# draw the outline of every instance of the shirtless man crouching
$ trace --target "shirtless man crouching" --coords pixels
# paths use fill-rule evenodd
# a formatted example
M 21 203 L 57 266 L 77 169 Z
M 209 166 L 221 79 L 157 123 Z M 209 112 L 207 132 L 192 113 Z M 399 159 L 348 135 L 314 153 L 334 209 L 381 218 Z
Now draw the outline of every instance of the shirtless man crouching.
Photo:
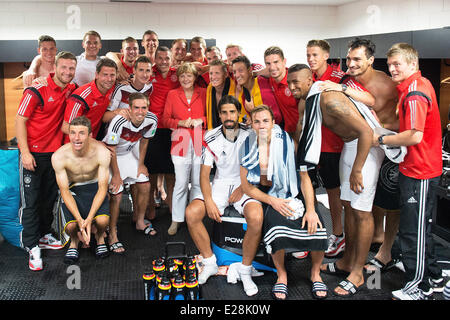
M 71 264 L 76 263 L 79 258 L 78 245 L 80 240 L 87 245 L 90 241 L 92 224 L 95 221 L 96 231 L 95 235 L 97 243 L 96 252 L 96 258 L 106 258 L 109 254 L 103 235 L 109 223 L 109 204 L 107 196 L 109 175 L 109 168 L 111 157 L 110 151 L 100 142 L 92 138 L 90 121 L 86 117 L 82 116 L 74 119 L 69 126 L 69 136 L 70 142 L 59 148 L 52 156 L 52 165 L 55 171 L 57 184 L 58 184 L 63 202 L 61 208 L 65 225 L 64 230 L 70 237 L 70 245 L 64 259 L 64 263 Z M 77 236 L 79 231 L 82 237 Z

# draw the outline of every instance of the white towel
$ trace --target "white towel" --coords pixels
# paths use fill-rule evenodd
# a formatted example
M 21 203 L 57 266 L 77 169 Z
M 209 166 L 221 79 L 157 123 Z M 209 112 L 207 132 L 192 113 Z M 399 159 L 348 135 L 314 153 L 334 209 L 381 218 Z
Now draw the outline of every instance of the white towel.
M 297 157 L 297 166 L 300 166 L 310 164 L 317 165 L 319 161 L 321 152 L 321 137 L 322 115 L 320 105 L 320 97 L 321 93 L 320 88 L 321 81 L 317 81 L 312 86 L 306 99 L 305 112 L 304 117 L 302 134 L 299 145 Z M 368 107 L 364 104 L 349 97 L 348 97 L 355 106 L 359 112 L 369 125 L 375 132 L 386 132 L 386 134 L 396 134 L 396 133 L 383 128 Z M 407 148 L 403 146 L 399 147 L 395 146 L 381 146 L 386 155 L 392 162 L 397 163 L 402 162 L 407 152 Z

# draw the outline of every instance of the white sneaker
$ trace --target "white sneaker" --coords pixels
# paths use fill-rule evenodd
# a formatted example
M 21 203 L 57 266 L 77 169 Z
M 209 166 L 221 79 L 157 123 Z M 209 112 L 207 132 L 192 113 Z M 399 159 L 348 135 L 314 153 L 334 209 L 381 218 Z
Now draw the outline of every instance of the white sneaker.
M 413 291 L 409 292 L 406 292 L 402 289 L 395 291 L 391 292 L 393 300 L 411 300 L 409 301 L 416 300 L 431 300 L 433 299 L 432 295 L 425 295 L 423 291 L 418 288 Z
M 345 238 L 344 236 L 340 237 L 335 236 L 337 235 L 331 234 L 329 238 L 328 239 L 328 247 L 326 251 L 325 252 L 325 256 L 328 257 L 335 257 L 345 250 Z
M 51 233 L 44 235 L 39 241 L 39 248 L 44 249 L 52 249 L 56 250 L 64 248 L 63 247 L 61 241 L 56 239 Z
M 218 270 L 218 266 L 216 260 L 216 256 L 213 254 L 212 256 L 208 258 L 204 258 L 201 263 L 203 264 L 203 268 L 201 272 L 198 277 L 198 282 L 200 285 L 205 284 L 209 277 L 214 275 L 217 274 Z
M 41 257 L 41 248 L 40 250 L 39 246 L 34 246 L 33 248 L 29 249 L 27 249 L 29 254 L 29 268 L 33 271 L 39 271 L 43 269 L 43 261 Z

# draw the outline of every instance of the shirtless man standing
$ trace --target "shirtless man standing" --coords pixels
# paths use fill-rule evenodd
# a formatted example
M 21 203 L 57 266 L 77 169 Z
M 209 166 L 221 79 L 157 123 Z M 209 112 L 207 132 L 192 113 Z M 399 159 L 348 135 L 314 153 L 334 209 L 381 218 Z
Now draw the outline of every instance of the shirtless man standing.
M 357 38 L 350 42 L 347 57 L 348 74 L 352 76 L 375 97 L 375 102 L 373 108 L 380 123 L 385 128 L 394 131 L 398 131 L 399 126 L 398 117 L 396 113 L 396 107 L 398 99 L 398 95 L 395 83 L 392 80 L 386 73 L 373 68 L 375 48 L 375 44 L 369 40 Z M 377 244 L 382 243 L 377 253 L 366 268 L 372 270 L 377 267 L 382 271 L 386 271 L 395 265 L 395 263 L 391 256 L 391 251 L 398 229 L 400 216 L 399 211 L 398 164 L 393 163 L 386 156 L 381 167 L 372 213 L 374 216 L 374 235 L 372 240 L 372 244 Z M 383 230 L 383 221 L 386 213 L 386 217 L 385 230 Z
M 37 48 L 38 55 L 33 60 L 28 70 L 23 73 L 23 80 L 24 88 L 31 86 L 33 80 L 40 77 L 47 77 L 51 73 L 55 73 L 55 59 L 57 51 L 56 42 L 52 36 L 44 35 L 38 38 L 38 50 Z
M 92 138 L 90 121 L 85 116 L 75 118 L 70 124 L 69 129 L 70 143 L 65 144 L 52 155 L 52 165 L 55 171 L 57 183 L 60 190 L 63 203 L 61 208 L 65 226 L 64 230 L 69 234 L 71 241 L 63 262 L 69 264 L 77 263 L 79 257 L 78 246 L 80 240 L 87 245 L 90 241 L 92 224 L 94 221 L 97 229 L 95 236 L 97 241 L 96 258 L 104 258 L 109 255 L 103 235 L 109 223 L 109 203 L 106 195 L 108 190 L 109 170 L 111 155 L 109 150 L 100 142 Z M 79 231 L 81 235 L 81 240 L 78 236 Z
M 305 65 L 294 65 L 289 68 L 287 82 L 294 97 L 298 99 L 306 99 L 306 104 L 302 137 L 299 143 L 297 158 L 297 165 L 300 169 L 304 166 L 315 165 L 319 162 L 321 133 L 320 122 L 342 138 L 345 144 L 340 161 L 341 185 L 341 198 L 346 205 L 350 205 L 352 209 L 345 225 L 352 224 L 346 233 L 348 249 L 352 252 L 351 262 L 337 269 L 337 263 L 324 264 L 321 270 L 329 273 L 349 275 L 346 279 L 340 282 L 334 293 L 339 296 L 348 297 L 353 295 L 364 284 L 363 269 L 368 253 L 373 232 L 373 218 L 371 214 L 372 206 L 379 170 L 384 154 L 380 148 L 372 148 L 369 137 L 373 130 L 365 119 L 370 113 L 366 106 L 351 99 L 341 92 L 331 91 L 320 91 L 320 82 L 313 83 L 311 70 Z M 360 110 L 367 113 L 364 117 L 360 114 Z

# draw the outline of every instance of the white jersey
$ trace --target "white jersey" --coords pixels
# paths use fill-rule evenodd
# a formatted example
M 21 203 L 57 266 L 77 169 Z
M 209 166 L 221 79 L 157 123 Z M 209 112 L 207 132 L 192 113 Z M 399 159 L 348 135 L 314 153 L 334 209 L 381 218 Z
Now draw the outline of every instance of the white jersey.
M 131 121 L 127 120 L 120 115 L 116 115 L 110 122 L 107 133 L 103 140 L 108 145 L 116 145 L 116 155 L 122 155 L 132 151 L 135 145 L 143 138 L 150 138 L 154 136 L 157 126 L 157 118 L 152 112 L 147 112 L 145 119 L 139 127 L 136 127 Z
M 235 184 L 240 185 L 240 167 L 239 150 L 242 144 L 248 136 L 248 129 L 240 123 L 239 132 L 234 142 L 227 140 L 222 129 L 222 125 L 207 132 L 204 138 L 204 145 L 202 155 L 202 163 L 212 167 L 215 162 L 216 167 L 216 171 L 214 179 L 214 184 L 217 180 L 230 185 Z
M 85 53 L 80 54 L 82 55 L 77 56 L 77 64 L 75 74 L 73 81 L 75 83 L 79 86 L 86 84 L 94 80 L 95 78 L 96 66 L 102 57 L 97 56 L 95 60 L 86 60 Z
M 128 104 L 130 94 L 133 93 L 138 92 L 142 93 L 146 95 L 150 98 L 150 96 L 153 90 L 153 86 L 150 82 L 150 84 L 145 84 L 141 91 L 134 88 L 132 84 L 121 84 L 116 87 L 111 97 L 111 101 L 109 106 L 106 110 L 113 111 L 119 108 L 129 108 L 129 102 Z

